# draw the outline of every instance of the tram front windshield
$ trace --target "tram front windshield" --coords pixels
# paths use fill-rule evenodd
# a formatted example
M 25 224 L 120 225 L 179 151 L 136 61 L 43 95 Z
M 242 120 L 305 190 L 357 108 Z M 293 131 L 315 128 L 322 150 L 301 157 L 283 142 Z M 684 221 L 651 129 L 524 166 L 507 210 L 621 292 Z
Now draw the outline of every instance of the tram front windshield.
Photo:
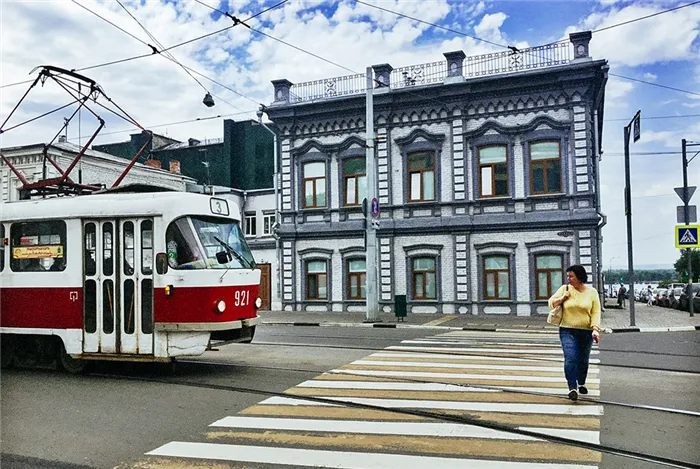
M 234 221 L 214 217 L 198 216 L 186 216 L 173 221 L 169 226 L 166 232 L 166 244 L 169 266 L 178 269 L 251 269 L 255 267 L 255 261 L 245 240 L 238 223 Z

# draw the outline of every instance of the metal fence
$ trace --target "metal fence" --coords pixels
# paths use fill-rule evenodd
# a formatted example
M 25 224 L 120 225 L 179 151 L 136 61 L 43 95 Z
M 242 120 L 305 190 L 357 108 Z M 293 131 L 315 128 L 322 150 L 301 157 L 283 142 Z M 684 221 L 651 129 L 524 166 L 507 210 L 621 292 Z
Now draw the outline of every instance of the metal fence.
M 514 48 L 506 51 L 466 57 L 463 64 L 463 74 L 465 79 L 563 65 L 569 63 L 573 56 L 573 45 L 569 42 L 561 42 L 519 50 Z M 352 75 L 305 82 L 293 85 L 290 91 L 291 103 L 297 103 L 360 94 L 366 92 L 366 79 L 365 74 Z M 397 68 L 392 71 L 390 79 L 392 89 L 397 89 L 438 83 L 442 83 L 448 74 L 446 60 Z

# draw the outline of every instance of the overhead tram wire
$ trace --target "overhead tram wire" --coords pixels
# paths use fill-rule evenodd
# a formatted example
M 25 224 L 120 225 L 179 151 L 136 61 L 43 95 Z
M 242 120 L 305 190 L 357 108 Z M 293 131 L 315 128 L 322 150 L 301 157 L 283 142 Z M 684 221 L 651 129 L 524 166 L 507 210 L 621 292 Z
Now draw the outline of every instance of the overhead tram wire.
M 152 125 L 144 125 L 143 128 L 151 129 L 172 126 L 203 121 L 221 118 L 231 117 L 256 112 L 257 108 L 252 110 L 244 111 L 236 113 L 227 114 L 203 117 L 181 121 Z M 136 130 L 140 130 L 136 127 L 131 127 L 133 128 L 119 130 L 110 132 L 100 132 L 100 136 L 112 135 L 130 132 Z M 85 138 L 85 136 L 68 138 L 68 140 L 76 140 L 79 138 Z
M 471 38 L 476 40 L 503 48 L 514 50 L 513 46 L 508 46 L 490 41 L 449 28 L 417 18 L 392 10 L 365 2 L 361 0 L 355 0 L 355 2 L 393 14 L 402 17 L 441 29 L 459 35 Z M 680 89 L 657 83 L 650 82 L 612 73 L 607 73 L 611 76 L 629 80 L 676 91 L 700 96 L 700 93 Z M 645 19 L 682 8 L 700 3 L 700 0 L 683 6 L 670 9 L 650 15 L 607 27 L 592 31 L 594 33 L 620 26 Z M 570 41 L 567 39 L 547 44 L 544 45 L 551 45 Z M 529 54 L 535 54 L 537 53 L 528 51 Z
M 257 106 L 261 104 L 256 101 L 221 83 L 183 64 L 178 64 L 182 67 L 185 68 L 193 73 L 202 77 L 226 89 L 239 96 L 252 102 Z M 112 64 L 114 62 L 108 62 L 110 63 L 99 64 L 74 70 L 75 71 L 83 71 L 89 69 L 94 69 Z M 209 33 L 209 34 L 192 39 L 168 48 L 167 49 L 169 50 L 205 37 L 209 36 L 214 33 Z M 109 21 L 86 7 L 82 7 L 107 22 L 113 24 Z M 155 54 L 149 54 L 145 55 L 120 60 L 125 61 L 150 56 Z M 149 45 L 139 38 L 134 38 L 141 43 L 149 47 Z M 162 56 L 172 61 L 166 54 Z M 276 6 L 280 5 L 285 2 L 279 2 Z M 217 31 L 220 32 L 233 26 Z M 239 107 L 233 106 L 235 108 L 242 111 Z M 263 11 L 268 11 L 271 9 L 269 8 Z M 261 12 L 254 16 L 261 14 Z
M 596 33 L 611 29 L 646 19 L 674 11 L 678 10 L 695 5 L 700 4 L 700 0 L 699 1 L 695 1 L 688 4 L 682 5 L 648 15 L 619 23 L 609 26 L 597 29 L 592 31 L 592 33 Z
M 121 7 L 141 28 L 156 44 L 160 49 L 159 54 L 164 54 L 173 61 L 185 70 L 185 71 L 200 87 L 204 89 L 207 94 L 211 92 L 196 78 L 186 69 L 183 66 L 174 56 L 173 54 L 164 50 L 165 48 L 148 30 L 123 4 L 120 0 L 116 0 Z

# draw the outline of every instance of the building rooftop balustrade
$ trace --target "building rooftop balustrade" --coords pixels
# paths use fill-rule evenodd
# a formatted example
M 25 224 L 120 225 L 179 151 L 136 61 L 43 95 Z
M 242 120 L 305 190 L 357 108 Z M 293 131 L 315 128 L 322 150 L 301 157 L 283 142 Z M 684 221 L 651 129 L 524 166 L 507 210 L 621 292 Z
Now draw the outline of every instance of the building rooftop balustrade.
M 472 56 L 467 56 L 461 51 L 450 52 L 443 54 L 447 60 L 395 68 L 388 64 L 373 65 L 375 89 L 395 90 L 426 85 L 464 82 L 473 78 L 527 71 L 561 66 L 584 60 L 591 60 L 588 51 L 588 46 L 591 36 L 590 32 L 571 33 L 569 42 L 557 42 L 520 50 L 514 47 L 504 51 Z M 362 94 L 366 92 L 366 74 L 357 74 L 316 80 L 294 84 L 285 79 L 273 81 L 275 95 L 273 105 L 296 104 Z

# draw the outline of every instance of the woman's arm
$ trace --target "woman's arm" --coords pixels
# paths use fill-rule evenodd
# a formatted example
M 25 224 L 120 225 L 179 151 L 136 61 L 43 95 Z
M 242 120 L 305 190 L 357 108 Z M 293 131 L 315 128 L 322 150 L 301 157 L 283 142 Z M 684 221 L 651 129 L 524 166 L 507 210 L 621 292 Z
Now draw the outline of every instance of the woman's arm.
M 568 297 L 568 293 L 565 289 L 565 285 L 562 285 L 549 300 L 548 303 L 550 308 L 554 308 L 560 306 Z

